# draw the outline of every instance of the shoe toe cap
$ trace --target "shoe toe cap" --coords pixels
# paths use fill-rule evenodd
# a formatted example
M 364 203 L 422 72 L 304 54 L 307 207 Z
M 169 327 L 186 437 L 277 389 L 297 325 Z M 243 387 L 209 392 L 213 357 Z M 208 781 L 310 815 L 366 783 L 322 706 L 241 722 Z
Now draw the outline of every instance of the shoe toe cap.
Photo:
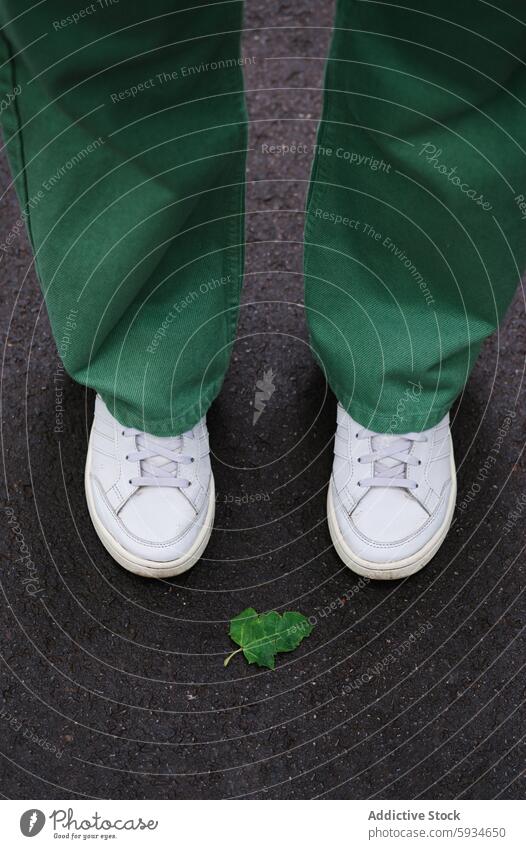
M 202 530 L 206 520 L 209 497 L 205 497 L 200 509 L 196 510 L 184 497 L 182 493 L 169 488 L 143 488 L 132 495 L 118 513 L 111 507 L 96 479 L 92 478 L 90 482 L 94 509 L 105 533 L 127 553 L 137 558 L 155 563 L 165 563 L 174 561 L 185 556 L 193 546 Z
M 381 511 L 371 509 L 366 505 L 360 505 L 349 514 L 333 487 L 332 500 L 335 518 L 344 543 L 351 553 L 367 563 L 370 568 L 382 569 L 387 564 L 395 565 L 417 555 L 428 545 L 445 521 L 448 505 L 448 491 L 444 493 L 436 509 L 430 515 L 407 494 L 397 500 L 389 499 L 391 510 L 385 511 L 386 503 Z

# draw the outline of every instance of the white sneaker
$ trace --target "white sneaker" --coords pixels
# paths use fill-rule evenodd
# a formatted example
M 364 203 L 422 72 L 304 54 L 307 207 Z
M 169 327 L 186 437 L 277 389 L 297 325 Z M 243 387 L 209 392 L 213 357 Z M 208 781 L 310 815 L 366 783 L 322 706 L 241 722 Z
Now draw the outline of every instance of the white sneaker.
M 442 543 L 450 527 L 456 500 L 456 475 L 448 414 L 436 426 L 420 433 L 396 434 L 379 434 L 362 427 L 339 405 L 333 470 L 328 493 L 328 522 L 333 544 L 342 561 L 358 574 L 374 579 L 396 579 L 406 577 L 418 571 L 430 561 Z
M 144 577 L 164 578 L 180 574 L 190 568 L 201 556 L 208 542 L 212 530 L 215 507 L 214 483 L 210 463 L 207 426 L 204 418 L 191 430 L 178 437 L 158 437 L 120 425 L 110 413 L 101 398 L 97 395 L 85 471 L 85 489 L 90 516 L 98 536 L 112 557 L 126 569 Z

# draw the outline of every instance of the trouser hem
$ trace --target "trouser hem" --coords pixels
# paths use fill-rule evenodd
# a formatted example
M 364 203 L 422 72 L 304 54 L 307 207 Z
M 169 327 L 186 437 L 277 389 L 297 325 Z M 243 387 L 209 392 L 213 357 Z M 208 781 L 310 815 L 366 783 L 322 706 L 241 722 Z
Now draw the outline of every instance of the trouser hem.
M 422 410 L 417 414 L 410 415 L 405 408 L 401 412 L 396 409 L 392 409 L 386 413 L 381 410 L 368 407 L 361 404 L 345 391 L 332 384 L 331 387 L 339 402 L 344 408 L 361 426 L 379 433 L 403 434 L 413 432 L 421 432 L 439 424 L 451 408 L 451 405 L 435 409 L 426 405 L 422 398 L 418 402 Z M 400 397 L 404 397 L 402 392 Z
M 199 401 L 179 414 L 159 419 L 147 419 L 127 406 L 115 402 L 114 398 L 103 393 L 98 393 L 110 412 L 123 427 L 132 427 L 138 430 L 152 435 L 165 437 L 178 436 L 194 427 L 206 413 L 219 393 L 223 382 L 223 378 L 212 386 L 206 394 L 200 397 Z

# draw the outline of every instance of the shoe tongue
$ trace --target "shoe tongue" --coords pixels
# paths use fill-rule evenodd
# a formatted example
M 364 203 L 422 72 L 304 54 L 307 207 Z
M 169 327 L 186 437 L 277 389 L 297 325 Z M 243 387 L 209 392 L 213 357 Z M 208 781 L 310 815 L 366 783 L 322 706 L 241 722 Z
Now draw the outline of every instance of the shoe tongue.
M 177 451 L 182 449 L 183 445 L 183 440 L 182 436 L 170 437 L 158 437 L 145 433 L 141 433 L 137 438 L 138 447 L 147 450 L 155 450 L 156 447 L 165 447 Z M 160 455 L 155 455 L 147 460 L 149 465 L 160 468 L 174 462 Z
M 386 449 L 404 437 L 398 434 L 379 434 L 372 437 L 371 442 L 373 451 L 378 451 Z M 403 477 L 404 468 L 399 460 L 390 457 L 386 457 L 374 464 L 376 474 L 381 475 L 383 469 L 400 466 L 399 477 Z

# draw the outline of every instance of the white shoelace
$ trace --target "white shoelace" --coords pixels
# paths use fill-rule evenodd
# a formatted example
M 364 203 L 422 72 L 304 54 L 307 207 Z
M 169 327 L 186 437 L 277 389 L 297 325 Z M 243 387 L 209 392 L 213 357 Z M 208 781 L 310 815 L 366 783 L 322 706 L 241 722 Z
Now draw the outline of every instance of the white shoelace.
M 181 437 L 174 437 L 169 440 L 142 433 L 132 428 L 124 428 L 121 433 L 127 437 L 135 437 L 135 451 L 130 451 L 126 458 L 133 462 L 139 461 L 140 476 L 129 480 L 130 484 L 137 487 L 152 486 L 185 488 L 191 485 L 188 479 L 176 477 L 179 464 L 186 464 L 193 463 L 196 458 L 180 453 L 182 442 Z
M 418 483 L 408 477 L 408 466 L 419 466 L 421 461 L 410 454 L 414 442 L 427 442 L 427 437 L 420 433 L 410 433 L 402 435 L 387 435 L 379 434 L 364 428 L 354 435 L 359 439 L 372 438 L 373 453 L 358 457 L 358 463 L 373 463 L 373 476 L 358 481 L 359 486 L 368 487 L 396 487 L 414 489 L 418 488 Z

